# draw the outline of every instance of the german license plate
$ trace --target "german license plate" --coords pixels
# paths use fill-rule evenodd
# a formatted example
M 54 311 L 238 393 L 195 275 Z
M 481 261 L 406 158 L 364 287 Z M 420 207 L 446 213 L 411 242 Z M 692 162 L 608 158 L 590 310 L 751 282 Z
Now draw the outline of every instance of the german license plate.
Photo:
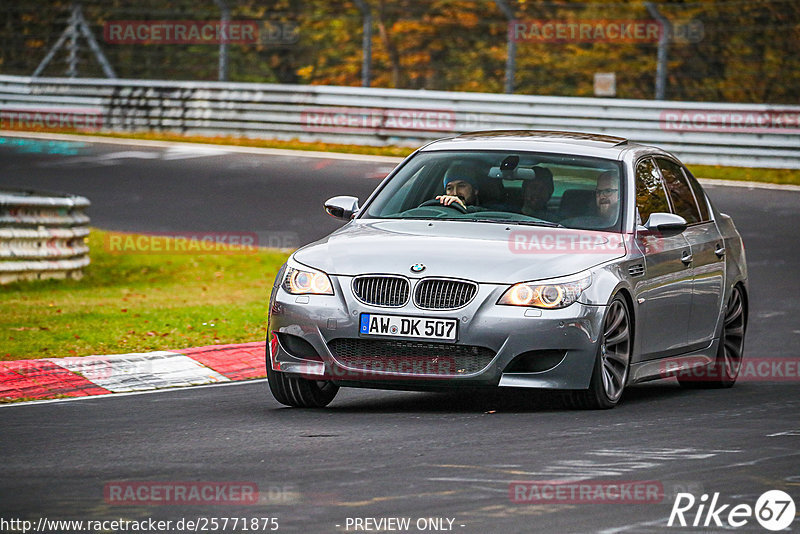
M 429 339 L 455 341 L 457 332 L 457 319 L 423 318 L 417 317 L 371 314 L 363 313 L 360 317 L 360 334 L 370 336 L 374 335 L 381 336 L 410 337 L 421 339 Z

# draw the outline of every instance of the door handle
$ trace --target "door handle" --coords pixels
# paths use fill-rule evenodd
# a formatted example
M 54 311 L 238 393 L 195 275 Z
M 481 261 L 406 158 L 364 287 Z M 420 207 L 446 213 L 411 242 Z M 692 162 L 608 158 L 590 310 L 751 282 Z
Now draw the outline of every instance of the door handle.
M 688 266 L 688 265 L 692 263 L 693 259 L 693 255 L 691 253 L 684 251 L 681 258 L 682 263 L 683 263 Z
M 718 258 L 722 258 L 725 255 L 726 251 L 725 247 L 720 245 L 717 245 L 717 247 L 714 252 Z

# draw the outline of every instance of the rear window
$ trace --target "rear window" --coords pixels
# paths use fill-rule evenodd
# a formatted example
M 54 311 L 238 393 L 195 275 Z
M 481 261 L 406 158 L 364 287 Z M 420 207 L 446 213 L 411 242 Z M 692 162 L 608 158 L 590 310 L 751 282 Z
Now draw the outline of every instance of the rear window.
M 701 222 L 711 221 L 711 219 L 708 201 L 702 188 L 693 175 L 684 167 L 682 169 L 693 192 L 700 212 Z

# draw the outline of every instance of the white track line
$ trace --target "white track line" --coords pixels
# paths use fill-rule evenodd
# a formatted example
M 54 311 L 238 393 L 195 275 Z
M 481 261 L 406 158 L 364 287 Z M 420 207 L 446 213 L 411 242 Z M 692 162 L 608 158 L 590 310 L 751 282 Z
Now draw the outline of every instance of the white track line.
M 0 130 L 0 136 L 43 139 L 52 140 L 107 144 L 159 148 L 170 148 L 177 147 L 188 149 L 204 146 L 230 153 L 240 153 L 264 155 L 329 159 L 368 162 L 377 162 L 398 164 L 404 158 L 383 156 L 345 153 L 265 148 L 232 145 L 163 141 L 117 138 L 98 136 L 14 131 Z
M 146 140 L 116 138 L 98 136 L 0 130 L 0 136 L 44 139 L 145 147 L 195 149 L 199 146 L 206 146 L 223 152 L 292 157 L 300 157 L 382 163 L 399 164 L 404 158 L 383 156 L 329 152 L 264 148 L 229 145 Z M 800 191 L 800 186 L 794 185 L 744 181 L 700 178 L 699 180 L 703 185 L 716 186 L 742 187 L 752 189 Z

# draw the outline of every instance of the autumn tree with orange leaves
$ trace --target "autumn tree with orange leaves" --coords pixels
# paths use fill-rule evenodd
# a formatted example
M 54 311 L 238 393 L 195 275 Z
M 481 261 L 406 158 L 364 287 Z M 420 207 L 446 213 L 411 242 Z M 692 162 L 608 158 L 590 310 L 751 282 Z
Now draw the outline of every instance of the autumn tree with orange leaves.
M 793 0 L 696 0 L 654 2 L 659 12 L 677 29 L 668 46 L 667 100 L 786 103 L 795 104 L 800 98 L 800 57 L 796 50 L 800 37 L 800 3 Z M 456 91 L 503 92 L 509 22 L 495 0 L 365 0 L 372 17 L 371 87 Z M 297 30 L 293 42 L 263 42 L 229 46 L 229 80 L 234 81 L 361 86 L 363 14 L 352 0 L 227 0 L 233 19 L 285 24 Z M 611 72 L 616 74 L 618 98 L 654 98 L 657 42 L 571 41 L 553 42 L 532 39 L 516 42 L 515 93 L 568 96 L 592 96 L 594 73 Z M 71 2 L 67 0 L 29 0 L 25 2 L 5 2 L 0 9 L 0 73 L 30 75 L 64 29 Z M 212 80 L 217 76 L 218 47 L 207 45 L 126 45 L 107 43 L 99 42 L 120 78 Z M 102 37 L 103 24 L 110 20 L 212 20 L 220 16 L 214 0 L 83 0 L 83 10 L 96 36 Z M 546 21 L 577 22 L 653 20 L 644 2 L 588 2 L 505 0 L 518 21 Z M 86 47 L 80 50 L 80 76 L 100 77 L 104 75 Z M 53 61 L 44 75 L 64 75 L 64 61 Z M 692 35 L 679 34 L 686 27 L 695 29 Z

